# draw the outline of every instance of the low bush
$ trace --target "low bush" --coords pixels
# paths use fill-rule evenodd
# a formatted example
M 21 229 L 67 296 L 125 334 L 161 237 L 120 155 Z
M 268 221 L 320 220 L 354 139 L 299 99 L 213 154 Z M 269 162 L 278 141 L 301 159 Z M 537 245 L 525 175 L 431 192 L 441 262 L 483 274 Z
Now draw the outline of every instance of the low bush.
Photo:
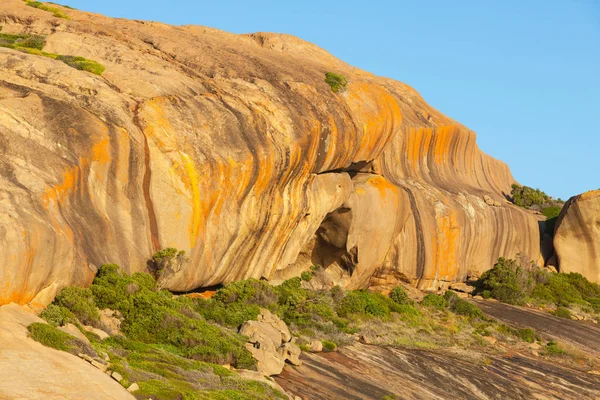
M 327 72 L 325 75 L 325 81 L 331 88 L 334 93 L 339 93 L 345 91 L 348 83 L 346 78 L 343 75 L 332 72 Z
M 70 19 L 68 15 L 67 15 L 61 10 L 55 7 L 52 7 L 38 1 L 34 1 L 26 0 L 26 4 L 31 7 L 37 8 L 41 10 L 53 13 L 53 16 L 58 17 L 56 18 Z
M 542 281 L 546 278 L 545 272 L 540 270 L 533 263 L 520 260 L 500 258 L 493 268 L 485 272 L 477 282 L 478 292 L 489 291 L 490 296 L 508 304 L 524 304 L 525 300 L 532 292 L 538 281 Z
M 483 319 L 484 315 L 482 311 L 476 305 L 469 302 L 463 299 L 459 298 L 454 304 L 451 308 L 453 312 L 459 315 L 467 316 L 469 318 L 479 318 Z
M 517 336 L 521 338 L 523 340 L 529 343 L 532 343 L 538 339 L 538 336 L 533 328 L 523 328 L 517 330 Z
M 571 311 L 566 308 L 562 307 L 558 307 L 552 314 L 558 317 L 567 319 L 571 319 Z
M 378 293 L 371 293 L 367 291 L 349 291 L 345 296 L 336 311 L 342 317 L 354 314 L 383 317 L 388 316 L 390 312 L 390 303 L 392 303 L 388 298 Z
M 390 291 L 389 296 L 391 300 L 395 303 L 400 305 L 411 304 L 413 303 L 409 298 L 407 293 L 405 289 L 401 286 L 396 286 Z
M 446 299 L 442 296 L 434 294 L 427 294 L 423 299 L 420 304 L 427 307 L 433 307 L 437 309 L 442 310 L 448 306 Z
M 48 347 L 51 347 L 58 350 L 66 351 L 69 352 L 72 348 L 71 344 L 73 337 L 66 333 L 51 325 L 43 323 L 33 323 L 28 326 L 28 328 L 31 338 Z
M 335 351 L 337 347 L 335 343 L 331 341 L 325 340 L 322 341 L 323 348 L 324 350 L 329 351 Z
M 45 37 L 40 35 L 16 34 L 4 34 L 0 33 L 0 47 L 5 47 L 15 49 L 29 49 L 42 50 L 45 45 Z
M 66 287 L 59 292 L 55 299 L 54 304 L 60 307 L 63 307 L 73 313 L 82 324 L 97 326 L 100 320 L 100 316 L 94 300 L 93 293 L 89 288 L 71 287 Z
M 56 60 L 61 61 L 70 66 L 76 69 L 85 71 L 90 72 L 97 75 L 101 75 L 105 71 L 105 67 L 101 64 L 93 60 L 90 60 L 83 57 L 75 56 L 68 56 L 60 55 L 56 57 Z
M 549 342 L 548 342 L 544 350 L 544 354 L 552 356 L 553 355 L 560 355 L 565 354 L 565 350 L 556 342 L 555 341 L 551 341 Z
M 301 277 L 302 280 L 305 281 L 311 281 L 312 277 L 312 273 L 309 271 L 304 271 L 306 272 L 302 272 Z
M 53 304 L 49 304 L 46 308 L 40 315 L 40 317 L 47 321 L 50 325 L 55 326 L 63 326 L 69 323 L 77 324 L 77 319 L 73 313 L 68 309 L 64 307 Z

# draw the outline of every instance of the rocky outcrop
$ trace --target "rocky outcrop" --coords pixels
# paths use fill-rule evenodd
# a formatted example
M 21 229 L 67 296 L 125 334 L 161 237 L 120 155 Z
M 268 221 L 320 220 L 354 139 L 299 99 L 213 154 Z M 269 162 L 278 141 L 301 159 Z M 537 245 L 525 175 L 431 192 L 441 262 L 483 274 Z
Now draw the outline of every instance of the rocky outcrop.
M 0 306 L 0 369 L 2 376 L 0 383 L 0 399 L 25 399 L 72 400 L 88 399 L 93 400 L 134 400 L 133 396 L 107 375 L 87 362 L 71 354 L 47 347 L 35 341 L 27 336 L 27 326 L 34 322 L 44 322 L 30 309 L 13 304 Z
M 0 13 L 2 33 L 46 34 L 45 52 L 86 57 L 107 67 L 102 77 L 77 70 L 57 60 L 0 47 L 0 243 L 0 304 L 12 302 L 46 305 L 62 286 L 89 284 L 101 263 L 119 263 L 127 272 L 146 271 L 148 258 L 160 248 L 173 247 L 186 251 L 186 263 L 180 263 L 160 282 L 168 289 L 184 291 L 250 277 L 276 279 L 293 276 L 315 264 L 322 265 L 335 282 L 350 288 L 369 287 L 371 275 L 388 271 L 422 288 L 436 288 L 490 267 L 497 258 L 521 252 L 539 259 L 539 233 L 536 218 L 502 201 L 514 181 L 507 166 L 479 151 L 473 132 L 428 106 L 415 90 L 402 83 L 378 77 L 345 64 L 318 47 L 286 35 L 264 33 L 236 35 L 208 28 L 123 20 L 67 9 L 70 21 L 25 5 L 22 0 L 4 0 Z M 335 94 L 323 80 L 327 70 L 343 74 L 349 81 L 347 91 Z
M 239 329 L 240 334 L 248 337 L 247 349 L 257 361 L 257 371 L 264 376 L 277 375 L 282 371 L 286 361 L 293 365 L 301 365 L 299 358 L 301 351 L 297 345 L 291 342 L 292 336 L 285 322 L 280 319 L 269 311 L 265 309 L 261 309 L 256 321 L 252 320 L 244 322 Z
M 559 271 L 567 273 L 572 272 L 580 273 L 591 281 L 600 282 L 600 190 L 594 190 L 571 198 L 564 206 L 557 220 L 554 238 L 554 247 L 558 260 Z

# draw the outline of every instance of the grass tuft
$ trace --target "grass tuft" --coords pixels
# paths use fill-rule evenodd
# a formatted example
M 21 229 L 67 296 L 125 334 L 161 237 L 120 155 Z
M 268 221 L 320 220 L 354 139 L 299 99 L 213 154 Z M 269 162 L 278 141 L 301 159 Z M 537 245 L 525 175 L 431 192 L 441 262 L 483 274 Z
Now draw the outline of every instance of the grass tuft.
M 28 6 L 52 13 L 54 17 L 65 19 L 70 19 L 70 17 L 61 10 L 55 7 L 52 7 L 38 1 L 31 1 L 27 0 L 26 3 Z

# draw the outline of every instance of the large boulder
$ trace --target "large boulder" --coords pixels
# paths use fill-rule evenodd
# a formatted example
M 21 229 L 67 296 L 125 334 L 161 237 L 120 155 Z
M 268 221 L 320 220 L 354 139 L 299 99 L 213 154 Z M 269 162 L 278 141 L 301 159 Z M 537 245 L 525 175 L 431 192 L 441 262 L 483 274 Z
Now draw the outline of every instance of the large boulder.
M 395 271 L 420 288 L 435 289 L 491 267 L 499 256 L 513 257 L 519 251 L 539 260 L 539 231 L 536 217 L 517 207 L 500 204 L 515 182 L 507 166 L 478 150 L 474 132 L 430 107 L 415 90 L 400 82 L 374 76 L 342 62 L 316 46 L 288 35 L 263 33 L 239 35 L 199 26 L 177 26 L 113 18 L 64 8 L 70 19 L 61 19 L 18 0 L 3 0 L 0 11 L 3 33 L 46 34 L 45 52 L 93 59 L 107 67 L 102 76 L 72 68 L 59 60 L 0 47 L 0 243 L 0 303 L 45 305 L 66 285 L 89 285 L 101 264 L 114 261 L 128 272 L 148 271 L 146 262 L 159 248 L 172 247 L 185 251 L 185 258 L 169 264 L 159 284 L 179 292 L 248 278 L 285 279 L 319 263 L 335 283 L 350 288 L 369 288 L 371 277 L 381 269 Z M 347 77 L 347 90 L 335 94 L 324 78 L 330 70 Z
M 564 206 L 557 220 L 554 238 L 554 246 L 558 262 L 559 271 L 567 273 L 572 272 L 577 272 L 592 281 L 600 283 L 600 190 L 595 190 L 570 198 Z
M 266 309 L 261 309 L 257 321 L 247 321 L 242 324 L 239 330 L 239 333 L 248 337 L 248 342 L 245 346 L 257 361 L 257 371 L 263 375 L 277 375 L 282 371 L 286 361 L 294 365 L 301 365 L 299 358 L 301 351 L 299 347 L 290 341 L 292 337 L 288 328 L 283 321 Z

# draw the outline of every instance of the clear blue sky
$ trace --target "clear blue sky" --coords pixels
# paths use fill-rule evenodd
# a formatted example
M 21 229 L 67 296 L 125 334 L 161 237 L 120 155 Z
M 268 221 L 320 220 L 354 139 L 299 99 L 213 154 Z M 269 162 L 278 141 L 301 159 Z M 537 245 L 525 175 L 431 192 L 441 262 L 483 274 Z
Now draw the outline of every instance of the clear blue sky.
M 600 87 L 600 0 L 514 0 L 492 1 L 471 0 L 389 1 L 274 1 L 110 0 L 55 0 L 80 9 L 117 17 L 158 21 L 173 24 L 197 24 L 239 33 L 262 31 L 289 33 L 319 45 L 346 62 L 376 74 L 400 80 L 414 87 L 434 107 L 477 132 L 479 145 L 485 152 L 508 163 L 519 183 L 539 188 L 556 197 L 566 198 L 587 190 L 600 188 Z

